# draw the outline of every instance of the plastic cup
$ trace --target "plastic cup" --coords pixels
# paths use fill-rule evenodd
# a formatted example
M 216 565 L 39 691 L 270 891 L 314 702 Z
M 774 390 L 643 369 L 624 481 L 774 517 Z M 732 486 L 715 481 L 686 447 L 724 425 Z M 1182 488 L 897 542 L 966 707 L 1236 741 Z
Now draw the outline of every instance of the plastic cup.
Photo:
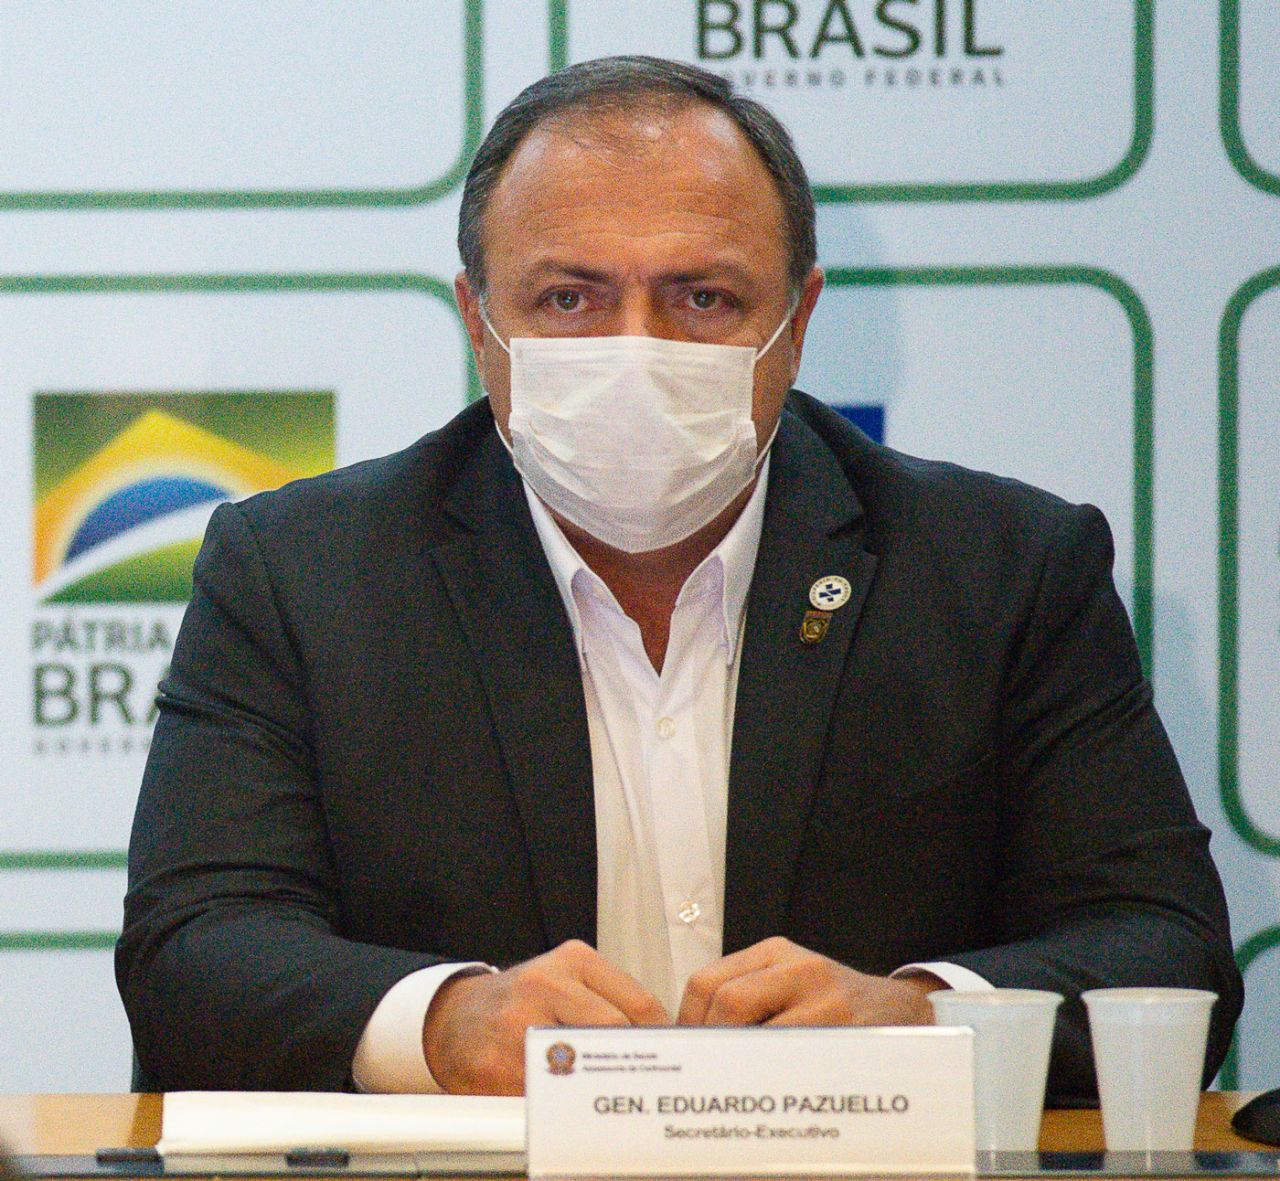
M 940 990 L 929 994 L 938 1025 L 971 1027 L 975 1036 L 975 1118 L 976 1146 L 979 1151 L 1036 1151 L 1038 1142 L 1056 1010 L 1064 998 L 1055 992 L 1020 989 L 993 989 L 980 991 Z
M 1081 994 L 1088 1011 L 1100 1096 L 1107 1151 L 1190 1151 L 1193 1146 L 1210 1012 L 1218 995 L 1204 990 L 1150 987 L 1090 990 Z

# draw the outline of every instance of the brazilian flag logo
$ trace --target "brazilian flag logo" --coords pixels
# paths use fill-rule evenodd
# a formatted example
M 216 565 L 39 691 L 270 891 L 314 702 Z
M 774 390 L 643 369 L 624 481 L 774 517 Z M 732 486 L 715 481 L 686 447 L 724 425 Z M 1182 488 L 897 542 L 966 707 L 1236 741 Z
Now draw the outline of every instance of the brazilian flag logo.
M 334 399 L 331 391 L 218 391 L 214 392 L 45 392 L 34 394 L 34 512 L 33 579 L 38 600 L 44 604 L 181 603 L 191 596 L 191 566 L 208 520 L 216 506 L 330 469 L 334 463 Z

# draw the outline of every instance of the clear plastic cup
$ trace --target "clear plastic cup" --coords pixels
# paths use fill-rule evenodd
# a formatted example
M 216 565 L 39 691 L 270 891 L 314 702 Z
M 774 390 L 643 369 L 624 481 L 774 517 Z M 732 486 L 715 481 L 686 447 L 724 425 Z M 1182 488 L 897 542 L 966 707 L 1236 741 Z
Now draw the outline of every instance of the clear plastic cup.
M 1150 987 L 1101 989 L 1084 992 L 1097 1071 L 1107 1151 L 1191 1151 L 1201 1090 L 1209 1017 L 1217 995 L 1207 990 Z
M 929 994 L 938 1025 L 971 1027 L 975 1035 L 976 1148 L 980 1151 L 1035 1151 L 1038 1143 L 1056 1010 L 1064 998 L 1055 992 L 1022 989 L 995 989 L 978 991 L 940 990 Z

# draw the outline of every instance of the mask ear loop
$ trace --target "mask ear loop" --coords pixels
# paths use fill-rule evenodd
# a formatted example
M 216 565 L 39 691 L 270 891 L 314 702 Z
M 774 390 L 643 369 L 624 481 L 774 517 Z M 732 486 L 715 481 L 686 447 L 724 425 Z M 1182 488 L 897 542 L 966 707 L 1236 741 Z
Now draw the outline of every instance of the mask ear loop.
M 512 352 L 508 346 L 497 333 L 490 320 L 481 302 L 479 309 L 478 309 L 480 317 L 483 323 L 498 344 L 510 358 Z
M 753 366 L 772 348 L 792 319 L 798 306 L 799 300 L 795 299 L 790 303 L 784 316 L 772 334 L 764 345 L 756 351 Z
M 784 329 L 791 321 L 800 300 L 796 299 L 790 305 L 782 320 L 764 346 L 757 351 L 753 363 L 753 368 L 759 361 L 773 346 L 781 335 Z M 780 414 L 770 435 L 758 451 L 755 464 L 757 476 L 767 458 L 781 426 L 781 416 Z
M 484 308 L 484 302 L 482 298 L 478 308 L 478 313 L 483 323 L 498 345 L 510 357 L 512 352 L 497 333 L 490 320 Z M 500 441 L 510 454 L 513 449 L 500 428 L 497 432 Z M 485 392 L 487 398 L 488 392 L 486 387 Z

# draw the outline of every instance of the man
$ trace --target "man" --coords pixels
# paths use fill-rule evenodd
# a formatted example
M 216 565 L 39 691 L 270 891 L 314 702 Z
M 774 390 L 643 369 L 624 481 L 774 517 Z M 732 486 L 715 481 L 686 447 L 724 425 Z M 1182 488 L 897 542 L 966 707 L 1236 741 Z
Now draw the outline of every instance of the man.
M 1156 982 L 1219 991 L 1208 1073 L 1217 1068 L 1241 1001 L 1222 895 L 1110 579 L 1111 542 L 1101 515 L 1005 480 L 909 459 L 877 446 L 791 386 L 821 281 L 807 180 L 782 127 L 711 74 L 639 57 L 586 63 L 535 84 L 502 112 L 472 165 L 461 208 L 458 301 L 489 398 L 405 452 L 218 510 L 197 564 L 195 594 L 172 662 L 135 824 L 119 975 L 146 1086 L 520 1091 L 523 1031 L 531 1024 L 925 1024 L 934 988 L 1021 985 L 1065 992 L 1050 1082 L 1058 1099 L 1088 1098 L 1095 1086 L 1079 991 L 1097 985 Z

